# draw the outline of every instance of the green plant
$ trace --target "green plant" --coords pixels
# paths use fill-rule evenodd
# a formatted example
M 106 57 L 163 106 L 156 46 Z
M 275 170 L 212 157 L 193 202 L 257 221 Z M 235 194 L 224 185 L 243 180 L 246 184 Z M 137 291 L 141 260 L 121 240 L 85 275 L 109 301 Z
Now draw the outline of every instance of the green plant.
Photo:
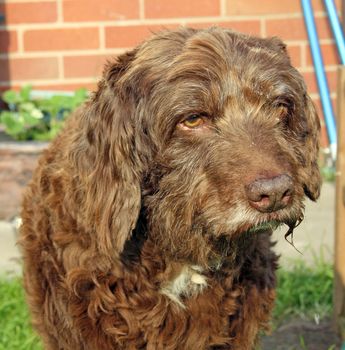
M 333 167 L 327 167 L 325 166 L 320 168 L 321 172 L 321 176 L 322 175 L 324 180 L 328 182 L 335 182 L 336 176 L 336 169 L 333 165 Z
M 331 315 L 332 309 L 333 275 L 333 269 L 331 265 L 321 260 L 312 267 L 307 265 L 302 261 L 297 261 L 291 270 L 278 269 L 278 284 L 276 302 L 274 313 L 274 317 L 278 323 L 283 319 L 294 317 L 299 317 L 317 320 Z
M 42 347 L 38 338 L 34 333 L 31 327 L 27 307 L 24 300 L 24 296 L 21 279 L 17 278 L 12 279 L 5 277 L 0 277 L 0 350 L 10 350 L 14 349 L 19 350 L 41 350 Z
M 2 96 L 3 101 L 8 105 L 9 110 L 2 111 L 0 114 L 0 121 L 4 126 L 6 133 L 17 140 L 37 140 L 44 141 L 53 139 L 62 127 L 67 116 L 87 98 L 87 93 L 86 89 L 82 89 L 76 90 L 72 96 L 60 95 L 54 95 L 50 97 L 38 99 L 32 98 L 32 86 L 25 86 L 18 92 L 11 90 L 4 92 Z

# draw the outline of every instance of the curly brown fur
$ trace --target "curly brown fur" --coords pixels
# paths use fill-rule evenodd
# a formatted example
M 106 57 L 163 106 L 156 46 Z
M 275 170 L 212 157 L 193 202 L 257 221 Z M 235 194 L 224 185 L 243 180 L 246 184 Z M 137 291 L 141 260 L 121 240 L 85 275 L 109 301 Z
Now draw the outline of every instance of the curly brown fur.
M 187 28 L 160 33 L 107 65 L 97 91 L 68 121 L 64 130 L 44 154 L 25 196 L 22 214 L 21 243 L 24 259 L 24 281 L 33 324 L 43 339 L 46 349 L 100 350 L 113 349 L 179 349 L 183 350 L 214 349 L 253 349 L 258 331 L 267 329 L 274 300 L 276 257 L 271 250 L 270 236 L 273 227 L 286 223 L 290 232 L 303 215 L 303 199 L 305 195 L 315 201 L 319 195 L 320 177 L 317 165 L 319 122 L 301 76 L 291 65 L 283 43 L 277 38 L 261 39 L 218 28 L 195 30 Z M 248 200 L 245 190 L 263 179 L 275 179 L 281 175 L 293 184 L 285 203 L 274 209 L 257 210 Z M 187 126 L 196 121 L 202 123 L 196 127 Z

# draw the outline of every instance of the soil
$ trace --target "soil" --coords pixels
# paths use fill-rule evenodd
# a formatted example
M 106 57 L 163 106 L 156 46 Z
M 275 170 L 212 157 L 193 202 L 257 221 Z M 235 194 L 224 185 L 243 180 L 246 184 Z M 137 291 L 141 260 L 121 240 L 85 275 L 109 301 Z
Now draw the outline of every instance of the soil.
M 341 349 L 341 341 L 331 321 L 329 320 L 324 320 L 317 324 L 315 322 L 302 320 L 295 320 L 284 323 L 280 326 L 270 335 L 261 337 L 261 350 L 337 350 Z

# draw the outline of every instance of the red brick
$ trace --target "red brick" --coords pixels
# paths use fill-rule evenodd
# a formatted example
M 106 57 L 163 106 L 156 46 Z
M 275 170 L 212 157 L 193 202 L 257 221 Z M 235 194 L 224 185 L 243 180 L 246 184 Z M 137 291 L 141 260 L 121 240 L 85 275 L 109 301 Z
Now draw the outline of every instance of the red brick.
M 313 0 L 312 2 L 313 10 L 316 11 L 325 11 L 324 1 L 322 0 Z M 343 0 L 335 0 L 334 2 L 337 9 L 340 11 L 341 7 L 341 1 Z
M 107 27 L 105 28 L 106 44 L 106 48 L 127 48 L 135 46 L 144 40 L 148 38 L 154 33 L 159 31 L 163 29 L 170 29 L 178 27 L 177 23 L 169 25 L 147 25 L 129 26 Z
M 298 1 L 292 1 L 284 0 L 280 1 L 274 0 L 267 0 L 259 2 L 256 0 L 247 0 L 243 1 L 233 0 L 227 0 L 226 5 L 226 15 L 257 15 L 289 13 L 296 13 L 300 12 L 300 6 Z
M 266 30 L 267 36 L 278 36 L 285 40 L 306 40 L 307 36 L 304 23 L 303 18 L 294 18 L 292 19 L 287 19 L 281 20 L 283 19 L 266 20 Z
M 328 134 L 324 116 L 321 103 L 320 98 L 318 95 L 317 97 L 312 99 L 314 103 L 321 122 L 321 128 L 320 143 L 322 148 L 325 148 L 329 146 Z M 336 99 L 332 98 L 331 100 L 334 112 L 336 112 L 336 109 L 334 108 L 336 103 Z
M 319 38 L 322 39 L 332 39 L 333 37 L 329 21 L 327 18 L 328 17 L 322 17 L 320 18 L 316 18 L 315 20 L 317 28 Z
M 307 34 L 305 24 L 303 18 L 278 19 L 266 20 L 266 26 L 267 36 L 278 36 L 285 40 L 307 40 Z M 328 22 L 326 18 L 322 17 L 323 18 L 316 18 L 315 20 L 318 32 L 319 39 L 326 39 L 332 37 Z
M 335 44 L 322 44 L 320 47 L 321 49 L 324 65 L 338 65 L 340 61 L 339 58 L 337 50 Z M 306 64 L 307 66 L 311 66 L 314 64 L 313 63 L 310 46 L 308 45 L 307 44 L 306 51 Z
M 238 21 L 218 22 L 196 23 L 190 23 L 186 24 L 190 27 L 195 28 L 207 28 L 213 26 L 217 26 L 230 29 L 244 33 L 255 35 L 259 36 L 261 32 L 260 27 L 261 27 L 260 22 L 261 21 L 255 20 L 242 20 Z
M 14 52 L 17 51 L 18 47 L 17 33 L 16 31 L 12 31 L 0 30 L 0 53 Z
M 314 72 L 304 72 L 302 74 L 307 85 L 308 93 L 318 93 L 318 87 L 316 77 Z M 331 92 L 332 92 L 336 91 L 337 83 L 337 75 L 336 71 L 331 71 L 333 72 L 327 72 L 327 78 L 330 91 Z
M 64 21 L 91 21 L 122 20 L 139 18 L 139 0 L 127 0 L 129 1 L 120 0 L 63 0 L 63 11 Z
M 10 3 L 0 4 L 0 13 L 5 13 L 5 24 L 14 24 L 37 23 L 42 23 L 55 22 L 57 19 L 57 6 L 55 1 L 51 2 L 39 1 L 41 2 L 32 2 L 14 3 Z
M 53 79 L 58 78 L 58 62 L 57 58 L 53 57 L 49 57 L 45 58 L 14 58 L 10 60 L 6 59 L 0 59 L 0 80 L 4 81 L 13 80 L 20 80 L 43 79 Z
M 64 57 L 64 74 L 66 78 L 92 77 L 100 77 L 102 73 L 103 68 L 106 62 L 106 61 L 111 58 L 107 55 L 89 55 L 85 56 L 78 56 Z
M 318 89 L 317 82 L 314 71 L 312 72 L 303 72 L 302 75 L 307 86 L 307 89 L 309 94 L 314 93 L 318 93 Z
M 99 32 L 98 28 L 71 28 L 67 29 L 58 29 L 36 30 L 29 30 L 24 33 L 24 49 L 27 51 L 40 51 L 63 50 L 71 50 L 94 49 L 99 48 Z
M 324 122 L 322 118 L 323 117 L 322 114 L 322 110 L 321 101 L 319 95 L 316 97 L 312 98 L 312 100 L 320 117 L 321 121 L 321 123 L 325 123 Z
M 145 18 L 168 18 L 191 17 L 218 16 L 220 15 L 220 0 L 177 0 L 173 1 L 169 0 L 145 0 Z
M 247 0 L 243 1 L 235 0 L 227 0 L 226 5 L 226 15 L 255 15 L 278 14 L 302 13 L 300 2 L 298 1 L 292 1 L 284 0 L 280 1 L 274 0 L 267 0 L 259 2 L 256 0 Z M 325 8 L 322 0 L 313 0 L 312 3 L 314 11 L 324 11 Z M 337 9 L 341 9 L 341 0 L 336 0 L 335 2 Z
M 294 67 L 301 67 L 302 65 L 302 50 L 300 45 L 288 45 L 287 47 L 288 55 L 290 56 L 291 62 Z

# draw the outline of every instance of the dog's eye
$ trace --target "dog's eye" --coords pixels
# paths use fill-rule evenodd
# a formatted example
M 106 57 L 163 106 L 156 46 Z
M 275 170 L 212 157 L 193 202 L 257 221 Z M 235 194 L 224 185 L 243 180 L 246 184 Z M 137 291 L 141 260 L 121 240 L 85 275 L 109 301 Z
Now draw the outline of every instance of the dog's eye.
M 278 101 L 276 104 L 276 108 L 278 116 L 278 119 L 284 123 L 284 124 L 288 123 L 290 118 L 293 114 L 294 110 L 295 107 L 293 102 L 289 100 L 285 100 L 283 101 Z
M 283 118 L 287 116 L 288 115 L 290 110 L 289 111 L 289 106 L 287 104 L 283 103 L 279 103 L 277 106 L 277 110 L 280 117 Z
M 198 114 L 194 114 L 185 119 L 181 122 L 182 126 L 191 129 L 195 129 L 200 127 L 204 125 L 205 123 L 205 116 L 203 116 Z

